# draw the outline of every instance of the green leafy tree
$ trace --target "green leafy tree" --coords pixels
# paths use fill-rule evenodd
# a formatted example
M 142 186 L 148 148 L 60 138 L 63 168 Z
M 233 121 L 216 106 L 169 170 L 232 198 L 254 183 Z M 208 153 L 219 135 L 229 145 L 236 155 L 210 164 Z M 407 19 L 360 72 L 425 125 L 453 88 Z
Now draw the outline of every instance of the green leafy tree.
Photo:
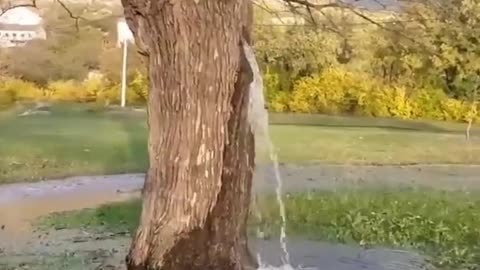
M 441 2 L 430 0 L 419 2 L 409 2 L 406 9 L 406 16 L 411 19 L 411 26 L 412 25 L 423 31 L 418 34 L 423 37 L 421 45 L 429 58 L 433 67 L 439 76 L 443 79 L 447 93 L 456 98 L 465 98 L 469 96 L 471 91 L 476 88 L 477 77 L 480 70 L 480 2 L 472 0 L 441 1 Z

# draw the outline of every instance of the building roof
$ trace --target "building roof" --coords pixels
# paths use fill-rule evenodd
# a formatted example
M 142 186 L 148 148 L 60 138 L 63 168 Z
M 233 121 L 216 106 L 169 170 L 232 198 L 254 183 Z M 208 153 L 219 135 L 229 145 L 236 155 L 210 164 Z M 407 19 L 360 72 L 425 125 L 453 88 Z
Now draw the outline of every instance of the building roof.
M 18 7 L 6 11 L 6 12 L 0 16 L 0 23 L 6 24 L 29 25 L 36 25 L 41 24 L 42 20 L 41 16 L 40 15 L 39 16 L 36 9 L 25 7 Z

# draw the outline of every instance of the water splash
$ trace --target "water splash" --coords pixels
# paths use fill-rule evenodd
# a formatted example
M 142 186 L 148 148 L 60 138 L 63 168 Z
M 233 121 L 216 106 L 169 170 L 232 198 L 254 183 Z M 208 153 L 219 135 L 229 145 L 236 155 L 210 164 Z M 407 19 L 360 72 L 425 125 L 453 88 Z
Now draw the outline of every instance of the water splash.
M 259 267 L 257 270 L 300 270 L 295 268 L 294 268 L 289 264 L 285 264 L 283 265 L 278 267 L 274 266 L 270 266 L 264 265 Z
M 288 264 L 284 264 L 280 266 L 276 267 L 276 266 L 267 265 L 263 264 L 261 259 L 259 255 L 258 257 L 258 262 L 260 266 L 259 267 L 257 270 L 318 270 L 317 268 L 307 267 L 309 268 L 304 268 L 300 266 L 294 268 L 292 265 Z
M 286 217 L 285 206 L 282 197 L 282 184 L 283 182 L 279 170 L 278 157 L 273 144 L 270 138 L 269 129 L 268 112 L 265 108 L 265 102 L 263 90 L 263 82 L 253 49 L 244 40 L 243 45 L 244 52 L 253 73 L 253 80 L 250 85 L 248 118 L 249 124 L 255 136 L 255 140 L 259 139 L 263 141 L 261 145 L 267 147 L 266 151 L 268 152 L 274 167 L 274 174 L 276 182 L 276 197 L 279 208 L 281 220 L 280 242 L 282 251 L 282 255 L 281 259 L 284 265 L 280 268 L 267 268 L 263 267 L 259 268 L 265 270 L 269 269 L 286 270 L 294 269 L 290 264 L 290 257 L 287 246 L 286 231 Z

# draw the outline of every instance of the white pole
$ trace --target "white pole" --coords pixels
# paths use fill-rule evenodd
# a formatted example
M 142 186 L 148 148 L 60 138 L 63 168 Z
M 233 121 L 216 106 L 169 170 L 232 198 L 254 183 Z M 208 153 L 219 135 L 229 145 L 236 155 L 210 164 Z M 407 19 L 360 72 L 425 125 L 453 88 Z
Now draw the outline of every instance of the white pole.
M 127 58 L 128 46 L 127 48 L 128 41 L 129 40 L 125 39 L 123 41 L 123 56 L 122 75 L 121 95 L 121 107 L 125 107 L 126 103 L 126 92 L 127 88 L 126 84 L 127 70 Z

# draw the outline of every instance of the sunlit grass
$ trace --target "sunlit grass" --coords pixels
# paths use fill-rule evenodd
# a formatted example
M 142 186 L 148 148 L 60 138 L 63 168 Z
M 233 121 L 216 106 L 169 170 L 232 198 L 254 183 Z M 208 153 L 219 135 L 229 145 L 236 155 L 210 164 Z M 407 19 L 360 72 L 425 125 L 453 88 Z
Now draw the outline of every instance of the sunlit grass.
M 290 236 L 306 237 L 312 239 L 370 246 L 383 246 L 416 250 L 432 258 L 435 265 L 460 268 L 480 264 L 480 227 L 480 197 L 476 194 L 457 192 L 415 191 L 411 190 L 383 192 L 358 191 L 354 192 L 346 190 L 341 192 L 315 192 L 289 195 L 285 196 L 287 219 L 287 229 Z M 137 227 L 141 206 L 138 200 L 106 205 L 98 208 L 58 214 L 44 218 L 40 221 L 41 227 L 51 227 L 114 232 L 126 231 L 131 232 Z M 258 228 L 267 235 L 273 236 L 278 234 L 280 223 L 278 207 L 274 198 L 266 197 L 260 203 L 257 209 L 263 214 L 261 219 L 252 216 L 250 228 L 253 233 Z
M 22 117 L 17 117 L 15 113 L 3 113 L 0 117 L 0 183 L 30 181 L 76 175 L 109 174 L 132 172 L 144 172 L 148 166 L 146 134 L 145 113 L 129 111 L 112 111 L 81 105 L 64 106 L 55 106 L 51 115 L 41 115 Z M 447 123 L 418 122 L 383 119 L 336 117 L 329 117 L 317 115 L 272 115 L 271 137 L 279 152 L 280 162 L 303 163 L 317 162 L 322 163 L 375 164 L 456 163 L 480 164 L 480 138 L 476 137 L 478 129 L 474 129 L 474 136 L 470 143 L 466 143 L 462 131 L 463 125 Z

